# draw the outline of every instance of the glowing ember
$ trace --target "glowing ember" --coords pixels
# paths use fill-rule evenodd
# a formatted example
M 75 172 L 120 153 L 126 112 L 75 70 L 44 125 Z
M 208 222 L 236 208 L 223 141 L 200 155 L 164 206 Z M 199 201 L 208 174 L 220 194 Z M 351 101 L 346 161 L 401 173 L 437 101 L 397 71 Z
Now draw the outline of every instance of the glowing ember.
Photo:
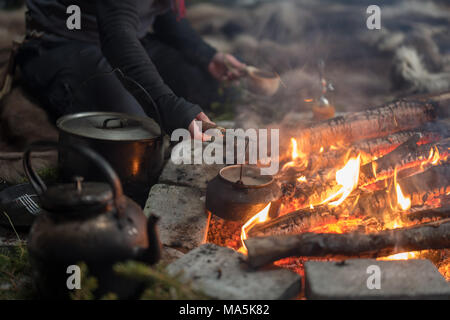
M 301 182 L 306 182 L 307 180 L 305 176 L 302 176 L 296 179 L 298 180 L 296 181 Z
M 323 201 L 321 204 L 329 203 L 330 206 L 339 206 L 351 193 L 355 189 L 358 184 L 359 175 L 360 169 L 360 154 L 355 158 L 351 158 L 344 167 L 336 172 L 336 179 L 337 183 L 341 186 L 340 190 Z M 340 196 L 338 200 L 331 202 L 330 201 L 336 198 Z
M 249 230 L 250 230 L 257 224 L 264 222 L 268 219 L 271 204 L 270 202 L 267 206 L 254 216 L 247 221 L 243 226 L 241 230 L 241 242 L 242 246 L 238 251 L 245 254 L 247 253 L 247 249 L 244 242 L 247 238 L 247 234 Z

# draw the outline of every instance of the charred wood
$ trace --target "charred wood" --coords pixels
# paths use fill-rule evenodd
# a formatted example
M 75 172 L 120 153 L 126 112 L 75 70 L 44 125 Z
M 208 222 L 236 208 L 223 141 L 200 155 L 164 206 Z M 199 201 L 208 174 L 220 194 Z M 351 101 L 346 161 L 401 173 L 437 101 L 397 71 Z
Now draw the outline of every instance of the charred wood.
M 448 204 L 444 207 L 437 208 L 433 208 L 428 206 L 413 208 L 406 214 L 406 218 L 409 220 L 414 221 L 422 221 L 425 219 L 446 219 L 450 218 L 450 204 Z
M 384 180 L 393 177 L 396 168 L 400 178 L 402 176 L 402 172 L 409 169 L 417 168 L 417 171 L 421 171 L 426 166 L 432 165 L 431 161 L 438 161 L 447 157 L 450 149 L 450 139 L 446 139 L 432 144 L 416 145 L 420 138 L 417 134 L 411 137 L 408 141 L 401 145 L 393 151 L 385 156 L 362 166 L 360 170 L 359 186 L 366 186 L 380 180 Z M 415 170 L 408 170 L 409 174 Z
M 318 150 L 323 147 L 341 143 L 350 143 L 363 140 L 386 136 L 393 133 L 416 128 L 427 122 L 435 119 L 438 112 L 438 104 L 431 102 L 399 100 L 380 107 L 350 114 L 318 123 L 302 130 L 297 138 L 304 151 L 309 151 Z
M 396 200 L 395 188 L 391 185 L 382 190 L 372 192 L 368 191 L 356 191 L 341 204 L 336 207 L 331 207 L 326 204 L 321 205 L 311 208 L 304 208 L 257 225 L 248 232 L 250 237 L 299 233 L 318 225 L 333 223 L 343 216 L 372 216 L 379 217 L 385 214 L 396 212 L 398 211 Z M 421 206 L 426 205 L 439 207 L 450 198 L 450 185 L 448 181 L 450 174 L 450 165 L 446 164 L 429 168 L 429 169 L 419 174 L 401 179 L 398 182 L 403 191 L 404 195 L 410 197 L 412 206 Z
M 317 233 L 306 233 L 298 235 L 251 238 L 244 241 L 248 251 L 248 262 L 253 267 L 260 267 L 277 260 L 293 256 L 310 257 L 366 257 L 375 258 L 403 252 L 432 249 L 441 249 L 450 248 L 450 219 L 447 219 L 411 227 L 386 230 L 376 233 L 367 234 L 357 232 L 345 234 Z

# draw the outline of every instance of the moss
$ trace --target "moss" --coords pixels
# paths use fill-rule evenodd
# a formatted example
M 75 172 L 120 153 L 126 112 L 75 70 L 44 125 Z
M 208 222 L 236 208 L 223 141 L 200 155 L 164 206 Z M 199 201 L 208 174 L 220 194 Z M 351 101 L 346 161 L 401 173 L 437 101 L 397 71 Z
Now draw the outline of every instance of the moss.
M 75 290 L 69 295 L 72 300 L 95 300 L 94 292 L 98 287 L 98 282 L 96 278 L 90 275 L 87 267 L 85 263 L 81 262 L 76 264 L 81 268 L 81 289 Z
M 146 288 L 141 296 L 141 300 L 201 300 L 208 299 L 208 297 L 202 293 L 192 289 L 190 285 L 182 283 L 179 278 L 168 275 L 163 264 L 158 265 L 154 267 L 149 267 L 145 264 L 133 261 L 119 264 L 114 267 L 115 271 L 124 276 L 132 278 L 141 281 L 146 284 Z
M 59 176 L 58 168 L 53 168 L 49 167 L 51 168 L 44 168 L 37 170 L 37 173 L 45 183 L 50 184 L 48 183 L 53 183 L 57 181 Z M 22 180 L 20 180 L 18 184 L 27 183 L 29 182 L 27 178 L 23 176 Z
M 194 290 L 188 285 L 181 283 L 178 277 L 173 277 L 167 274 L 164 265 L 158 265 L 154 267 L 150 267 L 142 263 L 131 261 L 118 264 L 114 267 L 116 272 L 124 276 L 141 281 L 146 285 L 140 300 L 192 300 L 207 299 L 207 296 Z M 31 278 L 31 268 L 29 263 L 27 249 L 23 246 L 16 247 L 6 247 L 0 248 L 0 300 L 37 299 L 38 295 L 33 285 Z M 86 264 L 82 263 L 78 263 L 81 269 L 81 289 L 73 291 L 70 295 L 71 300 L 96 300 L 94 293 L 98 286 L 98 282 L 96 278 L 90 275 Z M 113 293 L 109 293 L 99 298 L 102 300 L 117 300 L 117 296 Z
M 17 247 L 4 247 L 0 249 L 0 300 L 11 299 L 31 299 L 37 296 L 31 280 L 31 268 L 28 261 L 28 254 L 26 248 L 22 245 Z

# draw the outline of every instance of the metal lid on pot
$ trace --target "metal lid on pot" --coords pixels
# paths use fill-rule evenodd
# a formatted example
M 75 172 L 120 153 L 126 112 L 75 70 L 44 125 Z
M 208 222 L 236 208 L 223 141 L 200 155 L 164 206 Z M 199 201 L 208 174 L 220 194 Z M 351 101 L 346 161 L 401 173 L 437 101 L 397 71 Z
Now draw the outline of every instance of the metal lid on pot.
M 67 215 L 73 214 L 79 216 L 89 215 L 93 213 L 98 213 L 100 209 L 105 208 L 113 199 L 113 193 L 111 188 L 107 183 L 92 182 L 82 183 L 82 177 L 76 177 L 75 183 L 64 184 L 60 184 L 49 187 L 41 196 L 42 207 L 51 212 L 59 212 L 64 213 Z
M 113 141 L 138 141 L 142 140 L 153 139 L 161 135 L 161 131 L 159 125 L 151 118 L 130 115 L 122 113 L 106 112 L 85 112 L 81 113 L 72 114 L 61 117 L 57 122 L 57 127 L 62 131 L 71 134 L 93 139 Z

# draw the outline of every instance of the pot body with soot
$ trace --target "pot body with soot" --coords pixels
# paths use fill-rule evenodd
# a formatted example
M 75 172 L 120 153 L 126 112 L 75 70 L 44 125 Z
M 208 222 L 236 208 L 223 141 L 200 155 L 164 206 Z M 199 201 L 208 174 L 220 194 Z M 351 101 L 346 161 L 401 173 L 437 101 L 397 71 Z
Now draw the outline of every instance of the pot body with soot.
M 226 220 L 239 221 L 243 222 L 247 221 L 271 203 L 271 207 L 269 213 L 269 217 L 275 217 L 278 213 L 280 205 L 281 189 L 272 176 L 260 174 L 260 169 L 254 166 L 246 165 L 233 165 L 221 169 L 218 175 L 207 184 L 206 205 L 207 210 L 219 217 Z
M 121 113 L 103 112 L 84 112 L 65 116 L 57 120 L 57 125 L 60 132 L 59 140 L 62 145 L 82 145 L 87 146 L 96 151 L 106 159 L 118 174 L 122 182 L 125 194 L 141 204 L 145 202 L 150 188 L 156 181 L 164 160 L 162 133 L 157 123 L 150 118 L 129 115 Z M 91 162 L 70 150 L 62 149 L 59 154 L 59 161 L 62 178 L 66 181 L 76 175 L 95 181 L 101 181 L 102 178 Z
M 148 220 L 139 206 L 132 200 L 123 195 L 120 181 L 116 173 L 103 158 L 93 151 L 83 146 L 59 146 L 59 148 L 68 148 L 75 153 L 84 156 L 95 164 L 98 171 L 104 174 L 108 183 L 90 182 L 83 182 L 81 177 L 76 177 L 74 182 L 54 185 L 47 187 L 31 167 L 30 154 L 32 150 L 54 148 L 59 145 L 55 142 L 37 142 L 29 147 L 24 155 L 24 167 L 26 174 L 41 200 L 42 211 L 35 221 L 30 231 L 28 242 L 29 255 L 35 283 L 41 297 L 55 299 L 68 298 L 70 293 L 78 288 L 80 277 L 87 276 L 84 269 L 79 269 L 82 262 L 87 266 L 88 275 L 98 278 L 98 287 L 94 294 L 98 297 L 111 292 L 116 293 L 119 298 L 133 298 L 138 295 L 141 287 L 139 282 L 123 278 L 114 272 L 113 267 L 116 263 L 131 260 L 136 260 L 151 264 L 157 263 L 160 256 L 160 245 L 156 229 L 156 218 L 152 215 Z

